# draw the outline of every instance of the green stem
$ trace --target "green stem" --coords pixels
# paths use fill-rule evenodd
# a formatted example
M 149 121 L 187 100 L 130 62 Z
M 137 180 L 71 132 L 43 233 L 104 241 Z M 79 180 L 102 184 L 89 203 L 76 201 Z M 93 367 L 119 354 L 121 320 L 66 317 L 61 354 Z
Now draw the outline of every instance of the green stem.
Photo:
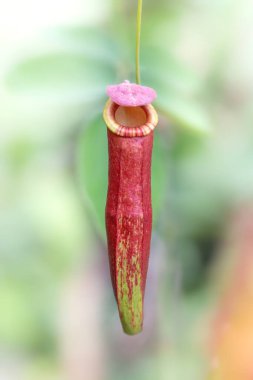
M 140 47 L 141 31 L 142 13 L 142 0 L 138 0 L 137 20 L 136 37 L 136 83 L 139 84 L 141 83 L 140 72 Z

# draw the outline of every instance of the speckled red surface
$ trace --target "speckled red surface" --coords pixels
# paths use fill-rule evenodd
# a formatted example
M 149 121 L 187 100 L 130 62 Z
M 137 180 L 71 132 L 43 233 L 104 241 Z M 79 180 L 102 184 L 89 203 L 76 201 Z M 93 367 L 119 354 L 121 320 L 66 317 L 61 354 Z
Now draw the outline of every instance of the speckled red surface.
M 118 136 L 107 129 L 108 139 L 109 161 L 109 179 L 106 209 L 106 227 L 107 233 L 111 275 L 115 296 L 119 305 L 122 300 L 122 296 L 118 281 L 119 265 L 123 266 L 124 264 L 118 256 L 122 254 L 119 246 L 123 243 L 127 247 L 126 254 L 126 260 L 128 300 L 132 298 L 133 278 L 137 286 L 136 270 L 138 264 L 140 272 L 141 303 L 143 303 L 148 264 L 149 257 L 152 223 L 151 188 L 151 161 L 153 142 L 153 132 L 146 136 L 142 137 L 129 138 Z M 142 306 L 141 308 L 141 325 L 142 323 Z M 122 311 L 119 307 L 122 321 Z M 133 319 L 132 323 L 134 327 L 135 322 Z

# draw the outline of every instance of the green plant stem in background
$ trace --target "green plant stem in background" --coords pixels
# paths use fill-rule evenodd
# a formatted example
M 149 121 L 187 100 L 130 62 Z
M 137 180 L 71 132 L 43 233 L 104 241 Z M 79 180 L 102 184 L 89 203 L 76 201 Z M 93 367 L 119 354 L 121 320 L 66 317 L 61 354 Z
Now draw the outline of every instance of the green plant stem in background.
M 137 19 L 136 38 L 136 83 L 139 84 L 140 84 L 141 81 L 140 76 L 140 47 L 141 31 L 142 13 L 142 0 L 138 0 Z

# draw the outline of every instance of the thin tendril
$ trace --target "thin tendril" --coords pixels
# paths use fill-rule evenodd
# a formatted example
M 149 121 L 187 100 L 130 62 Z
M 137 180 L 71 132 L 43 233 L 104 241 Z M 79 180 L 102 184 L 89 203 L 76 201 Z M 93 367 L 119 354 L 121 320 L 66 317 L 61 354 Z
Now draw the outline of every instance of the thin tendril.
M 136 38 L 136 83 L 139 84 L 141 83 L 140 72 L 140 49 L 141 31 L 142 13 L 142 0 L 138 0 L 137 19 Z

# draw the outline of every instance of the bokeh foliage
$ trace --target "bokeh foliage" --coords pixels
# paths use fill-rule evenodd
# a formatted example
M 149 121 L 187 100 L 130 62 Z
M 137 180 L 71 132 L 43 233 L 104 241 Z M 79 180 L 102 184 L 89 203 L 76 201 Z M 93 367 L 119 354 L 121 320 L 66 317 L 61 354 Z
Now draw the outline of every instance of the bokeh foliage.
M 135 2 L 110 1 L 112 11 L 99 25 L 53 28 L 44 33 L 42 40 L 22 52 L 9 67 L 4 78 L 4 84 L 9 95 L 13 97 L 12 112 L 13 135 L 7 141 L 3 150 L 5 161 L 1 178 L 3 184 L 1 258 L 3 275 L 0 281 L 0 296 L 4 305 L 0 320 L 0 337 L 5 346 L 44 358 L 50 369 L 55 353 L 57 323 L 54 319 L 61 285 L 74 267 L 84 267 L 89 260 L 100 257 L 98 252 L 89 246 L 89 240 L 98 240 L 105 252 L 104 215 L 107 181 L 107 152 L 106 129 L 101 116 L 106 99 L 105 92 L 106 85 L 127 79 L 134 80 L 134 50 Z M 201 379 L 200 354 L 197 343 L 196 324 L 208 308 L 212 295 L 208 288 L 209 270 L 232 214 L 242 204 L 252 202 L 252 106 L 239 68 L 230 66 L 229 52 L 236 40 L 223 28 L 225 18 L 233 26 L 233 13 L 238 10 L 232 1 L 209 2 L 160 0 L 155 2 L 145 1 L 141 57 L 142 83 L 156 88 L 158 95 L 156 104 L 160 117 L 160 124 L 156 131 L 153 159 L 152 189 L 154 212 L 154 240 L 162 240 L 166 254 L 155 246 L 156 259 L 167 269 L 162 287 L 157 290 L 160 306 L 148 311 L 154 314 L 158 308 L 161 313 L 153 341 L 160 342 L 152 358 L 144 358 L 130 368 L 118 368 L 111 363 L 111 378 L 145 378 L 149 377 L 184 379 Z M 173 348 L 170 357 L 162 345 L 168 336 Z M 196 50 L 201 32 L 203 46 L 208 44 L 209 49 Z M 112 315 L 115 305 L 109 302 L 108 315 Z M 179 41 L 184 47 L 178 50 Z M 236 85 L 231 78 L 237 78 Z

